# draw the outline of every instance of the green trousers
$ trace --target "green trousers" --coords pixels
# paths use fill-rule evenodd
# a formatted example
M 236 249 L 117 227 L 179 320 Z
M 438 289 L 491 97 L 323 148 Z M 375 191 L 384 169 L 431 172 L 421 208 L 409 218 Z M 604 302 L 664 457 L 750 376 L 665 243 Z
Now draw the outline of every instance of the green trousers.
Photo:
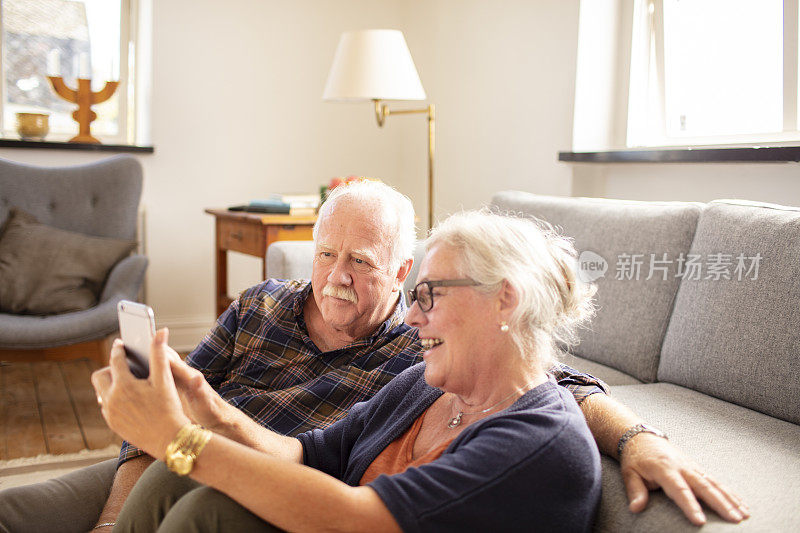
M 133 532 L 156 532 L 162 533 L 177 532 L 277 532 L 281 531 L 258 517 L 221 492 L 201 484 L 187 477 L 178 476 L 167 469 L 163 462 L 155 461 L 144 473 L 127 499 L 119 516 L 114 531 Z

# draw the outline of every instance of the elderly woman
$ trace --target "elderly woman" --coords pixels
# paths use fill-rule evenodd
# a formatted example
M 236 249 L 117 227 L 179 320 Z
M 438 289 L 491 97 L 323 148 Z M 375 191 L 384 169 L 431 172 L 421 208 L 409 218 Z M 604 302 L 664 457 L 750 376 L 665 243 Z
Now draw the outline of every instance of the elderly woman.
M 452 216 L 431 232 L 406 321 L 418 328 L 425 361 L 400 374 L 369 401 L 355 405 L 346 418 L 323 430 L 314 430 L 292 439 L 261 429 L 259 450 L 240 443 L 256 441 L 247 435 L 220 435 L 195 425 L 180 402 L 188 402 L 193 374 L 166 345 L 166 331 L 158 333 L 151 352 L 151 376 L 148 381 L 135 380 L 128 370 L 120 343 L 112 351 L 110 371 L 99 371 L 93 378 L 106 419 L 114 430 L 155 457 L 162 457 L 172 471 L 192 478 L 172 476 L 166 487 L 162 477 L 143 476 L 119 517 L 117 528 L 153 531 L 221 530 L 240 531 L 307 530 L 381 531 L 412 530 L 546 530 L 585 531 L 590 528 L 600 494 L 599 454 L 574 398 L 547 376 L 558 343 L 571 341 L 574 327 L 590 314 L 592 287 L 580 283 L 574 272 L 574 251 L 568 242 L 530 221 L 475 211 Z

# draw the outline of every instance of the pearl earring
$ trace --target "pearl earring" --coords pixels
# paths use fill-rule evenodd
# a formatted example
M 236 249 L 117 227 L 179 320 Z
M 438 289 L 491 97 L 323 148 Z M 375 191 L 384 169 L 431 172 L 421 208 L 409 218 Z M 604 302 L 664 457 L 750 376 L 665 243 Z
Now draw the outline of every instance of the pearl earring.
M 500 331 L 504 333 L 506 333 L 509 331 L 509 327 L 506 321 L 502 321 L 500 325 Z

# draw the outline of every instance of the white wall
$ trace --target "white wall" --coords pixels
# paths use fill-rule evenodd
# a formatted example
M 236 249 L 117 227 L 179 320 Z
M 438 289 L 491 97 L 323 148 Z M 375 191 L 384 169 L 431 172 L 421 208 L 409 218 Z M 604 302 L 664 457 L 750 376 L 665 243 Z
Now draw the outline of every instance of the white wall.
M 570 168 L 557 162 L 557 150 L 571 147 L 573 102 L 578 23 L 578 0 L 505 0 L 499 3 L 480 0 L 413 0 L 408 2 L 407 37 L 429 100 L 437 105 L 436 214 L 440 217 L 459 209 L 476 207 L 485 203 L 497 189 L 521 189 L 548 194 L 569 195 L 571 181 Z M 408 176 L 420 175 L 415 182 L 419 196 L 424 196 L 424 124 L 408 138 L 403 160 L 409 164 Z
M 709 201 L 714 199 L 731 198 L 744 199 L 796 206 L 800 206 L 800 163 L 732 163 L 606 164 L 581 164 L 573 164 L 574 179 L 573 196 L 593 196 L 637 200 Z

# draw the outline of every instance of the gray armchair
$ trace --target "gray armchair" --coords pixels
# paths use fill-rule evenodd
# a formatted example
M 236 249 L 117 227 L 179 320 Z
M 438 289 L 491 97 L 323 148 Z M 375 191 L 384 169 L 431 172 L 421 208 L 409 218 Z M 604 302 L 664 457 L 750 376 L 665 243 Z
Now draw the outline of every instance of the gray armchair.
M 120 155 L 91 164 L 69 167 L 47 168 L 0 160 L 0 226 L 8 217 L 10 209 L 17 207 L 36 217 L 42 224 L 85 235 L 133 241 L 136 237 L 138 207 L 142 188 L 142 171 L 140 163 L 132 156 Z M 128 255 L 114 265 L 108 275 L 97 304 L 90 309 L 45 316 L 7 314 L 0 312 L 0 360 L 33 360 L 90 357 L 104 364 L 108 351 L 107 338 L 118 329 L 116 305 L 120 299 L 136 299 L 141 289 L 148 260 L 142 255 Z

